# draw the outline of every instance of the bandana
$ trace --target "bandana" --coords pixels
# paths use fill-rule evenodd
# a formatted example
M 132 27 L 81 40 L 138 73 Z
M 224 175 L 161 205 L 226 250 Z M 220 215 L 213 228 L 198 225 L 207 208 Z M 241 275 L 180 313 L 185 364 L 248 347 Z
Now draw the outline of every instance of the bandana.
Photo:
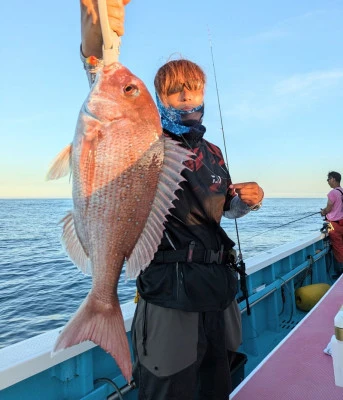
M 203 134 L 207 129 L 202 125 L 202 121 L 204 113 L 204 104 L 187 111 L 183 110 L 179 110 L 172 107 L 165 107 L 162 103 L 157 94 L 156 96 L 157 101 L 157 105 L 160 115 L 163 129 L 164 129 L 176 135 L 181 135 L 189 133 L 201 132 Z

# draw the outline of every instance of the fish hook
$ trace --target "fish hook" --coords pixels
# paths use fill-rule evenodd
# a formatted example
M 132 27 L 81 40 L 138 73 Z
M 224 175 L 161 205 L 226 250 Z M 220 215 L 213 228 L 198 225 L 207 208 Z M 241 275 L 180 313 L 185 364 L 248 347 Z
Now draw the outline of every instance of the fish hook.
M 99 17 L 100 21 L 101 30 L 103 39 L 103 45 L 102 49 L 103 53 L 103 62 L 105 66 L 113 63 L 118 61 L 119 57 L 120 37 L 110 28 L 108 16 L 107 11 L 107 4 L 106 0 L 98 0 Z

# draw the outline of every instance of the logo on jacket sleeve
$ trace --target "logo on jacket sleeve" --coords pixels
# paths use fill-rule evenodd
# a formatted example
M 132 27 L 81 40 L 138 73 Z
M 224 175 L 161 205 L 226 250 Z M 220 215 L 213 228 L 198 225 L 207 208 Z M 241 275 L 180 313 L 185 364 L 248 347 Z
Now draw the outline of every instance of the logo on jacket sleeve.
M 221 177 L 217 175 L 211 175 L 212 179 L 212 184 L 221 184 Z

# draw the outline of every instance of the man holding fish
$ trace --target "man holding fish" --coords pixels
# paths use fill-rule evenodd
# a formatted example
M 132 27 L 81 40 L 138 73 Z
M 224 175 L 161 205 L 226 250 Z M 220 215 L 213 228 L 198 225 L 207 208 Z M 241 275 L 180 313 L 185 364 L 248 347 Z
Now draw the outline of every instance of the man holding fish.
M 101 211 L 96 214 L 101 219 L 106 214 L 112 225 L 102 220 L 104 236 L 127 218 L 131 223 L 125 228 L 116 230 L 116 237 L 123 236 L 137 224 L 137 234 L 129 246 L 126 239 L 108 253 L 117 256 L 122 248 L 126 247 L 119 259 L 127 261 L 127 274 L 137 277 L 139 299 L 132 327 L 132 334 L 135 358 L 133 372 L 141 400 L 227 399 L 231 390 L 230 364 L 241 341 L 240 313 L 236 302 L 237 278 L 233 268 L 234 260 L 233 242 L 220 226 L 221 217 L 238 218 L 260 207 L 264 194 L 260 186 L 254 182 L 233 184 L 219 148 L 203 138 L 206 129 L 202 122 L 204 113 L 205 74 L 197 64 L 185 59 L 169 61 L 158 70 L 154 82 L 161 125 L 157 122 L 154 108 L 143 84 L 118 62 L 113 66 L 102 66 L 102 39 L 96 0 L 81 0 L 81 17 L 82 37 L 81 54 L 92 88 L 91 93 L 80 114 L 76 137 L 71 147 L 64 151 L 64 155 L 79 152 L 78 156 L 73 155 L 73 164 L 79 163 L 79 167 L 73 170 L 74 180 L 87 181 L 78 192 L 73 190 L 74 212 L 65 218 L 64 234 L 68 253 L 77 265 L 91 266 L 93 277 L 93 288 L 86 303 L 81 308 L 84 317 L 78 317 L 78 328 L 70 322 L 57 345 L 56 351 L 76 343 L 68 339 L 80 330 L 81 320 L 94 313 L 116 313 L 118 308 L 116 293 L 111 299 L 111 290 L 116 292 L 117 277 L 112 281 L 110 268 L 107 281 L 99 283 L 96 277 L 96 264 L 103 259 L 91 248 L 96 238 L 90 233 L 95 227 L 91 223 L 85 228 L 79 221 L 85 220 L 95 203 Z M 107 205 L 112 199 L 106 190 L 106 202 L 100 203 L 104 197 L 103 185 L 95 184 L 96 171 L 105 167 L 99 160 L 100 144 L 110 134 L 104 127 L 116 120 L 119 112 L 109 105 L 117 95 L 113 88 L 123 85 L 118 98 L 128 102 L 124 108 L 131 119 L 135 119 L 134 132 L 146 126 L 153 134 L 150 139 L 151 148 L 142 148 L 131 167 L 116 161 L 117 174 L 106 181 L 106 186 L 118 196 L 123 213 L 119 214 L 116 208 L 107 212 Z M 93 335 L 93 331 L 102 321 L 92 323 L 79 341 L 90 339 L 99 344 L 115 357 L 126 378 L 131 377 L 127 350 L 111 351 L 111 340 L 115 343 L 115 335 L 123 335 L 122 328 L 118 334 L 116 324 L 122 324 L 120 317 L 111 330 Z M 120 36 L 124 33 L 124 6 L 131 0 L 107 0 L 107 9 L 110 28 Z M 141 175 L 155 197 L 145 200 L 141 188 L 135 193 L 131 182 Z M 131 217 L 132 207 L 124 208 L 134 196 L 139 213 Z M 143 132 L 139 138 L 127 142 L 125 151 L 130 152 L 143 137 Z M 57 172 L 50 172 L 50 178 L 63 176 L 58 170 L 63 165 L 60 158 L 57 163 Z M 115 346 L 127 348 L 127 344 L 120 340 Z M 108 290 L 109 294 L 106 298 L 101 295 Z M 118 156 L 109 154 L 107 160 Z M 95 102 L 101 97 L 101 105 Z

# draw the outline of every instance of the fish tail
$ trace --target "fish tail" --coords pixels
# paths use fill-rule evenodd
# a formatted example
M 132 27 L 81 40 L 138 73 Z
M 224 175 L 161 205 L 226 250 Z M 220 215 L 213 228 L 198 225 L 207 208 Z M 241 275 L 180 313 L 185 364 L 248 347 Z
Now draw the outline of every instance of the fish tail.
M 125 329 L 124 322 L 118 300 L 110 305 L 104 303 L 99 300 L 90 292 L 77 312 L 64 328 L 57 339 L 52 354 L 53 355 L 62 350 L 85 341 L 90 340 L 112 355 L 126 380 L 130 383 L 132 374 L 132 365 L 129 347 Z

